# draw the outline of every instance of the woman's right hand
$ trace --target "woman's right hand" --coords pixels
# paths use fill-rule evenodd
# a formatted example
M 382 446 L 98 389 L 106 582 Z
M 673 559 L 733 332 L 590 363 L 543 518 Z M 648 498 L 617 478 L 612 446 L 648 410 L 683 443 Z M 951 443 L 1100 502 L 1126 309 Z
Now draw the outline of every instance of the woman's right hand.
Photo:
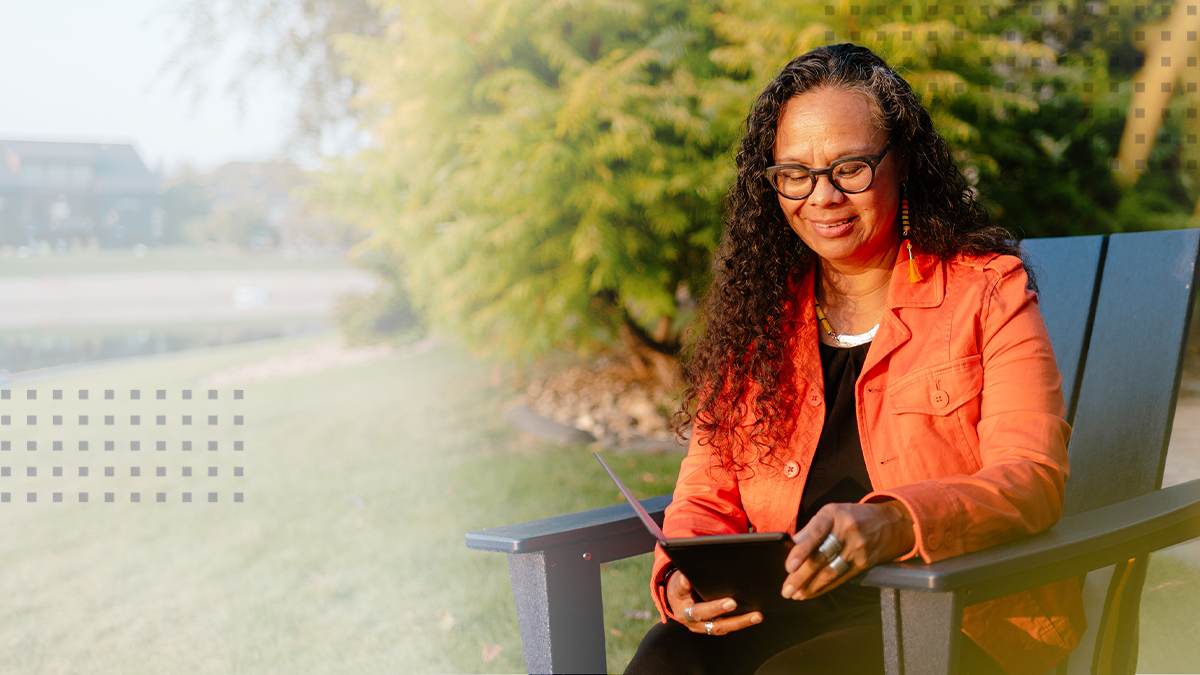
M 731 616 L 724 616 L 736 609 L 736 603 L 731 597 L 705 602 L 694 602 L 691 585 L 682 572 L 676 571 L 669 576 L 666 591 L 667 599 L 674 619 L 695 633 L 707 633 L 713 635 L 722 635 L 749 627 L 762 621 L 762 613 L 756 612 Z M 693 621 L 688 620 L 686 611 L 690 607 Z M 707 629 L 706 622 L 712 620 L 711 632 Z

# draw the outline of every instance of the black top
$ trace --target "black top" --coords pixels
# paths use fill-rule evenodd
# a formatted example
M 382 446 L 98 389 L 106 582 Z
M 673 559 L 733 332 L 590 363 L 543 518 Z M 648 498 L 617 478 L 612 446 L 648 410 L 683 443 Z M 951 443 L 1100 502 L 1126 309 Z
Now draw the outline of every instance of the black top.
M 820 343 L 819 348 L 824 377 L 826 413 L 823 428 L 803 492 L 797 523 L 797 530 L 801 529 L 822 506 L 829 503 L 856 503 L 871 491 L 871 483 L 864 461 L 857 422 L 855 395 L 855 386 L 871 343 L 849 348 L 837 348 Z

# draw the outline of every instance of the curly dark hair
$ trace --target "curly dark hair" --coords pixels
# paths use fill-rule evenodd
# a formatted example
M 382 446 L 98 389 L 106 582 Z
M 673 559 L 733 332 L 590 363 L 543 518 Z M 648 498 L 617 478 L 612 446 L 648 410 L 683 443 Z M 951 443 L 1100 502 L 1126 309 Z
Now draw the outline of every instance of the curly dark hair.
M 866 48 L 848 43 L 817 48 L 791 61 L 759 95 L 747 119 L 745 134 L 736 156 L 737 178 L 726 202 L 725 231 L 714 261 L 713 282 L 702 302 L 700 316 L 691 338 L 683 374 L 688 386 L 675 426 L 678 433 L 702 433 L 721 466 L 731 471 L 747 470 L 755 462 L 768 466 L 775 464 L 774 448 L 785 445 L 795 428 L 792 406 L 798 397 L 785 324 L 790 294 L 817 260 L 788 224 L 764 172 L 772 164 L 778 124 L 784 104 L 799 94 L 825 88 L 846 90 L 864 95 L 879 126 L 887 132 L 894 152 L 907 165 L 906 193 L 910 208 L 911 240 L 915 246 L 944 260 L 959 254 L 1021 254 L 1018 244 L 1006 230 L 990 224 L 986 212 L 975 201 L 944 140 L 936 133 L 929 115 L 909 85 L 885 61 Z M 736 452 L 732 436 L 749 412 L 756 421 L 746 434 L 753 453 Z

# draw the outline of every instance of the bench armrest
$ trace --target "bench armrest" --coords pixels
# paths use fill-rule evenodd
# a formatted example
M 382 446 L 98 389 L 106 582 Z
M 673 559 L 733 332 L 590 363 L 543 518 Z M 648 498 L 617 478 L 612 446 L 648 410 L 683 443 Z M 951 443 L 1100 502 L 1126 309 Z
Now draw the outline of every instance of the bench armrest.
M 937 657 L 958 633 L 959 608 L 1071 577 L 1200 536 L 1200 484 L 1198 480 L 1154 492 L 1104 508 L 1066 518 L 1047 532 L 931 564 L 898 563 L 874 568 L 854 581 L 900 592 L 884 593 L 885 647 L 898 654 L 898 620 L 890 615 L 949 616 L 945 624 L 924 626 L 933 638 L 904 638 L 904 654 L 911 654 L 914 664 L 930 658 L 919 648 L 926 643 L 938 645 Z M 599 563 L 652 551 L 655 542 L 628 504 L 617 505 L 467 533 L 466 544 L 471 549 L 507 553 L 529 672 L 601 672 L 605 668 L 603 619 Z M 671 494 L 640 501 L 654 519 L 661 523 Z
M 600 564 L 648 552 L 654 549 L 655 541 L 627 502 L 616 505 L 468 533 L 465 540 L 468 548 L 507 554 L 527 669 L 530 673 L 585 672 L 605 672 L 606 666 Z M 640 501 L 652 517 L 660 523 L 673 496 L 668 494 Z
M 862 585 L 903 590 L 962 593 L 964 605 L 974 604 L 1068 578 L 1195 538 L 1200 536 L 1200 480 L 1193 480 L 1108 506 L 1065 518 L 1048 531 L 986 549 L 943 560 L 933 564 L 897 563 L 875 567 L 864 575 Z
M 466 546 L 472 549 L 508 553 L 528 553 L 617 537 L 644 534 L 646 538 L 650 536 L 630 505 L 622 502 L 616 505 L 516 524 L 491 528 L 466 534 Z M 672 500 L 672 495 L 668 494 L 639 501 L 661 527 L 665 510 Z M 653 549 L 653 539 L 645 551 Z
M 931 564 L 905 562 L 875 567 L 864 575 L 862 583 L 869 586 L 938 592 L 973 589 L 972 596 L 983 591 L 972 587 L 1017 583 L 1014 592 L 1082 573 L 1200 536 L 1200 480 L 1195 480 L 1102 508 L 1065 518 L 1049 531 Z M 585 511 L 467 533 L 466 544 L 470 549 L 509 553 L 527 553 L 646 532 L 630 506 L 624 503 Z M 668 494 L 639 501 L 659 524 L 672 497 Z M 1003 591 L 992 597 L 1009 594 Z

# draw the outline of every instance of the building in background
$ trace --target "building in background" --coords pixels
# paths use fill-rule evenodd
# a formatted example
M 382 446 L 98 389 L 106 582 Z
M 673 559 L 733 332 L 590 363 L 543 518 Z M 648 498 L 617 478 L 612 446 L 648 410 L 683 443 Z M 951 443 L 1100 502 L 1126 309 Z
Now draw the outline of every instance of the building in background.
M 58 249 L 86 246 L 118 247 L 154 244 L 162 238 L 164 221 L 159 194 L 160 178 L 147 168 L 131 144 L 0 140 L 0 245 L 37 246 L 45 242 Z

